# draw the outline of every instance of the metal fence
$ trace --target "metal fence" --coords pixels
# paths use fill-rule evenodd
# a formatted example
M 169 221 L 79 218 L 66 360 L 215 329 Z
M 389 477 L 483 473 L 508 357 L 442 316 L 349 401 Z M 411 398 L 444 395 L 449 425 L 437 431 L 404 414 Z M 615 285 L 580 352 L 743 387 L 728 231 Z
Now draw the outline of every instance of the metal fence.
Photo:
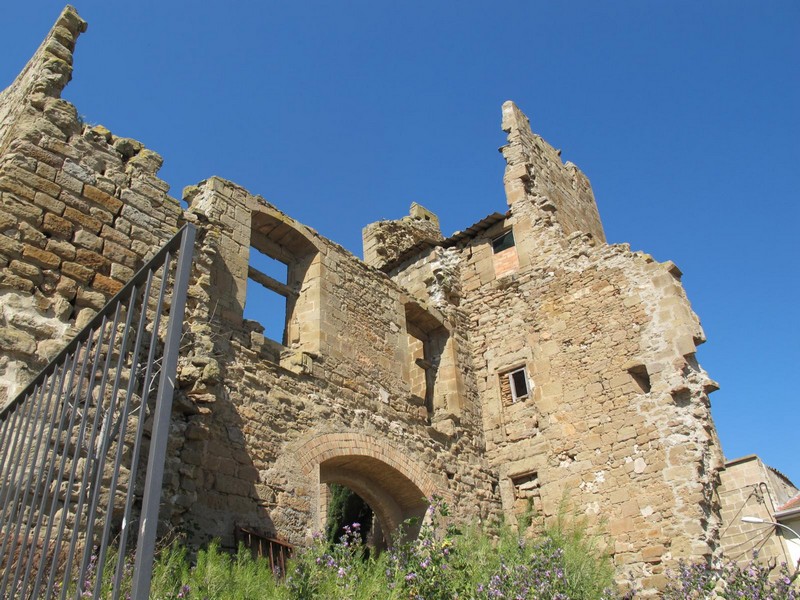
M 146 599 L 149 593 L 173 392 L 195 233 L 193 225 L 187 225 L 165 245 L 41 373 L 0 414 L 0 598 L 121 598 Z M 130 550 L 135 544 L 134 563 Z

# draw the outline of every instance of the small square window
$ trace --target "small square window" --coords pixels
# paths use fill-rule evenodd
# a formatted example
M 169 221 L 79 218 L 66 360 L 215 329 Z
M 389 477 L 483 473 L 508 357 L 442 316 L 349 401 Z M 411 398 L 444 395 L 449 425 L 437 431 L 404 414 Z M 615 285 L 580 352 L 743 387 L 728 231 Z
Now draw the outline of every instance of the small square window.
M 526 367 L 521 367 L 500 374 L 501 397 L 504 405 L 510 405 L 519 401 L 526 399 L 530 396 L 530 387 Z
M 512 230 L 508 230 L 499 236 L 493 239 L 492 242 L 493 253 L 496 254 L 515 246 L 514 236 Z

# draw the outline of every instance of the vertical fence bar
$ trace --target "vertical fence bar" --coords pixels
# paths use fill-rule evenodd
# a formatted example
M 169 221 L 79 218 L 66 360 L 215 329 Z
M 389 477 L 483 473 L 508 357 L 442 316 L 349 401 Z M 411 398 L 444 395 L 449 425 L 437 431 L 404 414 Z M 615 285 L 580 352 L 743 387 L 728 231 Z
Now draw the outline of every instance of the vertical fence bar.
M 122 452 L 124 448 L 124 441 L 130 405 L 136 385 L 139 360 L 147 317 L 147 305 L 154 272 L 150 270 L 143 296 L 143 304 L 139 317 L 134 349 L 131 355 L 131 363 L 125 399 L 120 408 L 119 426 L 115 425 L 109 429 L 104 448 L 99 454 L 99 462 L 96 475 L 95 489 L 99 489 L 104 467 L 106 454 L 109 450 L 115 436 L 118 440 L 117 449 L 111 483 L 108 494 L 109 498 L 106 515 L 110 515 L 113 508 L 114 499 L 118 480 L 119 466 L 122 460 Z M 112 519 L 107 518 L 100 539 L 100 549 L 97 559 L 96 569 L 97 573 L 104 573 L 106 555 L 108 551 L 108 541 Z M 88 519 L 87 539 L 92 539 L 94 521 L 100 498 L 98 493 L 93 499 Z M 88 543 L 84 551 L 84 557 L 80 572 L 85 573 L 88 567 L 90 558 Z M 99 598 L 102 582 L 99 576 L 95 581 L 94 598 Z M 114 413 L 109 410 L 109 417 Z
M 97 428 L 97 421 L 102 410 L 103 397 L 101 392 L 98 396 L 95 408 L 95 413 L 90 430 L 86 456 L 84 464 L 78 501 L 75 511 L 75 527 L 79 528 L 86 491 L 87 478 L 93 458 L 92 450 Z M 92 402 L 92 395 L 103 346 L 103 341 L 105 337 L 105 330 L 107 323 L 107 317 L 104 317 L 99 329 L 98 340 L 96 344 L 97 352 L 87 388 L 84 416 L 79 437 L 81 444 L 85 438 L 85 430 L 88 425 L 89 406 Z M 72 535 L 65 567 L 65 572 L 70 572 L 78 536 Z M 106 358 L 110 355 L 110 351 Z
M 6 569 L 6 576 L 10 570 L 10 564 L 13 559 L 12 555 L 5 553 L 12 534 L 12 526 L 21 489 L 21 480 L 25 477 L 18 467 L 22 466 L 24 471 L 23 458 L 26 454 L 25 449 L 28 438 L 28 430 L 31 423 L 36 402 L 31 402 L 25 415 L 21 433 L 15 441 L 16 447 L 12 459 L 15 464 L 9 481 L 7 485 L 5 496 L 2 501 L 4 502 L 2 517 L 3 528 L 5 533 L 0 551 L 0 555 L 7 556 L 9 564 Z M 45 388 L 40 385 L 34 389 L 33 398 L 39 397 Z M 7 577 L 4 577 L 0 592 L 0 599 L 5 593 Z M 17 476 L 18 470 L 20 473 L 19 482 Z M 11 501 L 12 489 L 14 497 Z
M 86 422 L 85 415 L 88 408 L 88 400 L 84 404 L 84 416 L 80 423 L 80 431 L 75 441 L 67 484 L 64 490 L 64 502 L 61 521 L 59 527 L 53 552 L 54 560 L 51 566 L 51 574 L 48 584 L 47 597 L 50 597 L 57 570 L 59 556 L 64 536 L 68 523 L 69 506 L 79 460 L 81 444 Z M 75 389 L 68 388 L 67 398 L 72 397 L 73 401 L 71 410 L 70 425 L 65 442 L 63 459 L 67 459 L 72 440 L 70 435 L 79 412 L 80 399 L 92 349 L 94 337 L 90 335 L 85 343 L 83 358 L 79 377 Z M 78 530 L 80 521 L 79 515 L 75 514 L 74 530 Z M 64 581 L 64 590 L 69 582 L 68 572 L 65 572 Z M 55 493 L 54 502 L 58 500 L 60 493 Z M 61 476 L 58 481 L 63 481 Z
M 1 589 L 6 589 L 8 579 L 12 571 L 11 565 L 16 547 L 16 538 L 24 516 L 24 499 L 27 493 L 22 491 L 26 486 L 25 482 L 26 478 L 25 467 L 27 466 L 30 476 L 32 469 L 29 458 L 34 445 L 36 424 L 40 416 L 42 408 L 41 399 L 46 391 L 46 380 L 38 388 L 34 397 L 37 398 L 35 416 L 31 415 L 25 426 L 27 430 L 32 424 L 31 431 L 24 435 L 19 462 L 23 467 L 19 472 L 19 478 L 15 477 L 14 496 L 10 503 L 6 506 L 8 516 L 6 520 L 5 534 L 0 549 L 0 555 L 9 556 L 9 563 L 3 576 Z M 16 526 L 11 525 L 16 521 Z
M 177 365 L 191 264 L 191 250 L 194 244 L 195 234 L 194 228 L 186 228 L 182 237 L 173 290 L 173 298 L 167 330 L 158 392 L 156 402 L 154 423 L 149 454 L 143 504 L 135 562 L 132 595 L 133 600 L 147 600 L 150 588 L 160 500 L 164 469 L 164 464 Z

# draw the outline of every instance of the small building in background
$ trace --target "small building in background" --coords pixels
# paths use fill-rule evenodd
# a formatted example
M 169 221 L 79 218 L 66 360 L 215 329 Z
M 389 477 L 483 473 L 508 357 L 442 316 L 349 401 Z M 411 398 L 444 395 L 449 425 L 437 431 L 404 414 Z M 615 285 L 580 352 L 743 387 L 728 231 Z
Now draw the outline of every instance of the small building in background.
M 755 551 L 764 562 L 779 565 L 783 562 L 796 566 L 800 558 L 800 540 L 784 527 L 797 531 L 800 526 L 800 495 L 796 486 L 782 473 L 766 464 L 755 454 L 728 461 L 720 474 L 721 484 L 718 489 L 720 498 L 722 519 L 721 542 L 725 558 L 739 563 L 750 561 Z M 742 521 L 747 517 L 764 520 L 763 523 Z M 773 524 L 780 523 L 783 527 Z

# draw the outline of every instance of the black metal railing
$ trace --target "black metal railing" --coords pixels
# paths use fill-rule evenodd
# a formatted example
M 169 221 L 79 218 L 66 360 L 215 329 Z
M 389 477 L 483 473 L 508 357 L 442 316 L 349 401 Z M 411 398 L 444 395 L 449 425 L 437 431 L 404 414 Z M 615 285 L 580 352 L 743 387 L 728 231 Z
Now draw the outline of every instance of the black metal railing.
M 189 223 L 144 266 L 24 390 L 0 412 L 0 598 L 121 598 L 146 599 L 149 593 L 173 392 L 196 229 Z M 135 546 L 134 564 L 129 550 Z

